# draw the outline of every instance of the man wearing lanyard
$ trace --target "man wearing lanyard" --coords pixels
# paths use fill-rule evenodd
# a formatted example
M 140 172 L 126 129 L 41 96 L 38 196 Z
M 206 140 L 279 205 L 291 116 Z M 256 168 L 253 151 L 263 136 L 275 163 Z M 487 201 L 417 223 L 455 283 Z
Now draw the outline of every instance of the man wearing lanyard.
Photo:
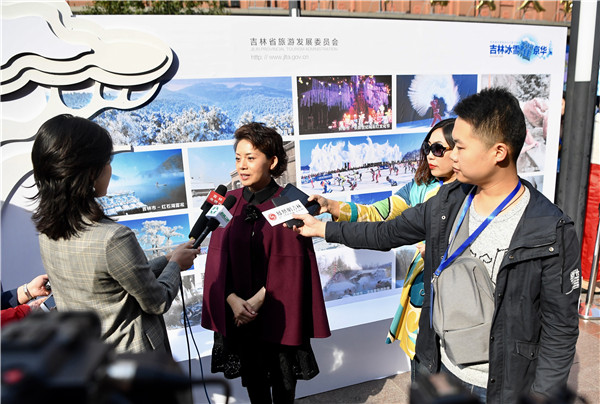
M 421 373 L 447 372 L 454 375 L 485 403 L 516 403 L 520 397 L 552 396 L 560 389 L 565 387 L 574 357 L 578 331 L 578 300 L 580 292 L 580 268 L 579 245 L 572 220 L 525 180 L 518 177 L 516 163 L 526 135 L 525 121 L 517 99 L 504 89 L 494 88 L 484 90 L 461 101 L 454 109 L 458 117 L 452 134 L 456 145 L 451 154 L 458 180 L 441 188 L 437 195 L 426 202 L 408 210 L 392 221 L 375 223 L 321 222 L 308 215 L 296 216 L 304 221 L 304 226 L 293 230 L 307 237 L 317 236 L 355 248 L 386 250 L 426 239 L 424 276 L 425 294 L 416 346 L 417 370 Z M 431 281 L 438 269 L 452 270 L 451 263 L 455 256 L 446 252 L 455 230 L 465 220 L 470 237 L 461 245 L 463 254 L 481 259 L 494 286 L 494 311 L 489 338 L 489 361 L 467 364 L 455 364 L 448 356 L 431 324 Z

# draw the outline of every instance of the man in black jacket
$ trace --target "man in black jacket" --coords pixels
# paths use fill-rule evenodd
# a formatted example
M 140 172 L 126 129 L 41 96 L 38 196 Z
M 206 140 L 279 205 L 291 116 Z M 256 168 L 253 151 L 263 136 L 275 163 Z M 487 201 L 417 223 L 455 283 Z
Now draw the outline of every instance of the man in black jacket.
M 453 374 L 485 403 L 515 403 L 523 396 L 552 396 L 555 391 L 565 386 L 574 357 L 578 331 L 578 301 L 580 289 L 580 249 L 572 220 L 528 182 L 518 177 L 516 163 L 526 135 L 524 116 L 515 97 L 503 89 L 493 88 L 484 90 L 461 101 L 454 109 L 458 116 L 452 133 L 456 145 L 451 154 L 458 180 L 441 188 L 437 195 L 422 204 L 408 210 L 393 221 L 374 223 L 321 222 L 308 215 L 296 216 L 304 220 L 304 226 L 293 230 L 307 237 L 317 236 L 355 248 L 386 250 L 426 239 L 424 276 L 425 292 L 416 347 L 417 368 L 431 373 L 446 372 Z M 474 363 L 456 363 L 430 324 L 431 314 L 431 282 L 435 271 L 447 258 L 447 249 L 455 231 L 462 223 L 468 227 L 468 234 L 475 236 L 467 240 L 463 255 L 477 258 L 483 262 L 494 287 L 494 311 L 489 336 L 487 360 Z M 475 232 L 482 222 L 483 231 Z

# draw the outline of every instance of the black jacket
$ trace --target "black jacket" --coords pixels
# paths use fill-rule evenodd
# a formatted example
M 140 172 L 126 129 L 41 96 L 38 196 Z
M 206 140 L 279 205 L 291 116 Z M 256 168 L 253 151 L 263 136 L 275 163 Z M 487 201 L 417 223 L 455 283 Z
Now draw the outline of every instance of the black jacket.
M 487 403 L 516 403 L 519 396 L 533 392 L 548 395 L 566 384 L 574 356 L 578 334 L 578 300 L 580 292 L 580 249 L 572 220 L 526 181 L 520 180 L 530 191 L 530 200 L 512 238 L 497 277 L 495 295 L 495 310 L 490 339 L 489 373 L 487 391 Z M 351 247 L 382 250 L 426 240 L 424 279 L 425 292 L 416 347 L 416 358 L 432 372 L 438 372 L 440 364 L 439 340 L 430 325 L 430 283 L 433 272 L 439 264 L 447 246 L 451 228 L 465 198 L 473 186 L 455 182 L 442 187 L 437 195 L 426 202 L 408 210 L 392 221 L 375 223 L 326 223 L 326 241 L 341 243 Z

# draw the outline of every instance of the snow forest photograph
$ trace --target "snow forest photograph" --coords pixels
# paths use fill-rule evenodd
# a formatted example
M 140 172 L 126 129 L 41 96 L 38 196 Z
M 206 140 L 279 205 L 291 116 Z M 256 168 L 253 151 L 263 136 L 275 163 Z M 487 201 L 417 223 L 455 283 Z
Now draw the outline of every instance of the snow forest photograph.
M 105 111 L 92 119 L 110 132 L 116 145 L 130 145 L 134 146 L 198 142 L 232 139 L 235 131 L 239 126 L 253 121 L 260 122 L 274 128 L 283 136 L 294 135 L 293 114 L 292 77 L 277 77 L 186 79 L 174 79 L 164 84 L 155 99 L 141 108 L 129 111 L 113 109 Z
M 134 233 L 149 260 L 166 254 L 180 244 L 189 241 L 188 235 L 190 231 L 189 220 L 188 215 L 182 213 L 181 215 L 163 216 L 133 220 L 119 220 L 119 223 L 129 227 Z
M 432 127 L 441 120 L 457 116 L 452 112 L 457 103 L 468 96 L 477 92 L 477 75 L 397 75 L 396 97 L 397 128 L 422 130 Z
M 297 78 L 298 110 L 299 130 L 300 134 L 335 133 L 352 131 L 385 130 L 392 128 L 392 89 L 391 76 L 355 75 L 357 76 L 326 76 L 314 77 L 302 76 Z
M 115 216 L 178 209 L 183 209 L 187 207 L 185 182 L 181 149 L 172 149 L 168 150 L 159 150 L 118 153 L 113 156 L 111 180 L 106 195 L 98 199 L 107 216 Z
M 322 138 L 300 141 L 301 188 L 308 194 L 320 193 L 325 194 L 334 193 L 336 198 L 341 198 L 340 193 L 368 193 L 395 189 L 412 180 L 415 171 L 421 145 L 426 133 L 406 133 L 406 134 L 366 136 L 339 138 Z
M 548 119 L 551 75 L 545 74 L 524 74 L 522 75 L 482 75 L 481 82 L 482 88 L 497 87 L 503 87 L 507 89 L 518 99 L 525 118 L 527 132 L 526 139 L 517 162 L 517 168 L 519 173 L 543 171 L 546 153 L 546 145 L 548 130 Z

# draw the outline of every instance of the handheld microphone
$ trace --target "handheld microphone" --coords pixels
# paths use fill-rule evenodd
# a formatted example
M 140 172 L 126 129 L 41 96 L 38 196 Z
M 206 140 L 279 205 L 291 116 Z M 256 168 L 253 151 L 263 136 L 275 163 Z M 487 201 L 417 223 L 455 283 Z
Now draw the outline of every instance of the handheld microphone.
M 199 247 L 203 240 L 213 231 L 220 225 L 224 228 L 231 218 L 229 211 L 235 204 L 237 202 L 237 198 L 233 195 L 229 195 L 225 200 L 222 206 L 215 207 L 215 211 L 211 215 L 215 216 L 209 219 L 206 227 L 198 237 L 194 243 L 193 248 L 195 249 Z M 225 219 L 228 215 L 229 219 Z
M 215 190 L 210 192 L 202 206 L 201 205 L 202 212 L 191 230 L 189 234 L 189 239 L 196 239 L 200 233 L 204 230 L 209 220 L 206 215 L 213 205 L 221 205 L 224 200 L 224 196 L 227 191 L 227 187 L 224 185 L 219 185 Z

